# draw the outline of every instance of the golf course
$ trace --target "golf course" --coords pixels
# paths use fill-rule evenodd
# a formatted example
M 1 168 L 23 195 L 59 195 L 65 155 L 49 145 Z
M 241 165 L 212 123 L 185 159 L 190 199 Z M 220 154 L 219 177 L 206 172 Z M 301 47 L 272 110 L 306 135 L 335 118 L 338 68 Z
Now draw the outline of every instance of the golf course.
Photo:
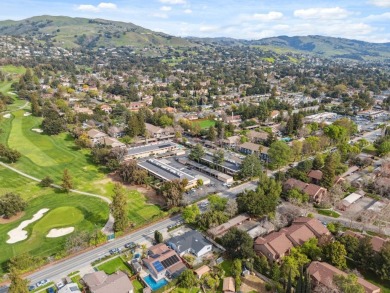
M 42 188 L 39 183 L 0 165 L 0 196 L 11 192 L 20 195 L 27 203 L 27 207 L 23 213 L 11 221 L 0 220 L 0 275 L 6 271 L 6 264 L 9 259 L 23 253 L 28 253 L 34 256 L 47 257 L 64 255 L 64 246 L 67 238 L 74 233 L 83 232 L 92 233 L 103 228 L 108 219 L 109 211 L 108 203 L 100 198 L 82 194 L 68 193 L 50 187 Z M 90 150 L 77 148 L 72 137 L 67 133 L 53 136 L 49 136 L 39 132 L 42 119 L 29 114 L 30 107 L 27 101 L 20 100 L 10 92 L 12 81 L 5 81 L 0 84 L 0 91 L 13 97 L 15 102 L 7 107 L 7 112 L 0 115 L 0 143 L 19 151 L 22 155 L 18 162 L 9 165 L 13 168 L 39 180 L 49 175 L 56 184 L 61 184 L 64 169 L 68 169 L 73 181 L 74 189 L 112 199 L 114 183 L 107 175 L 107 171 L 91 161 Z M 139 226 L 163 214 L 159 206 L 148 203 L 147 199 L 141 192 L 125 189 L 128 199 L 128 217 L 133 226 Z M 12 67 L 0 67 L 0 70 L 10 73 L 15 77 L 24 72 L 24 68 Z M 24 233 L 25 237 L 10 239 L 13 234 Z M 40 217 L 33 217 L 41 212 Z

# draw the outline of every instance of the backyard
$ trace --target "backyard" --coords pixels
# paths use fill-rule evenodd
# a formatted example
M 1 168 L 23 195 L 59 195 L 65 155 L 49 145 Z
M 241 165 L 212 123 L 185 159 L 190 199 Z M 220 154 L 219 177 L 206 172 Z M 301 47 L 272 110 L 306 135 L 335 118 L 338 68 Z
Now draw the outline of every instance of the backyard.
M 120 270 L 128 274 L 132 274 L 131 270 L 130 269 L 124 260 L 119 256 L 105 262 L 102 264 L 97 266 L 96 268 L 101 271 L 103 271 L 108 274 L 112 274 Z
M 204 119 L 200 119 L 192 121 L 193 124 L 197 124 L 199 125 L 201 129 L 205 129 L 210 128 L 210 127 L 215 125 L 216 122 L 214 120 Z

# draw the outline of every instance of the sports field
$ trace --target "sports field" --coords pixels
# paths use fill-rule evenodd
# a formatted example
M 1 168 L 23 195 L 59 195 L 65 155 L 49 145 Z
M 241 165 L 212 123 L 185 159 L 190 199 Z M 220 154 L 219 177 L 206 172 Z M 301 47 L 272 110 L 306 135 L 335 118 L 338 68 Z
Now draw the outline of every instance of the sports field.
M 193 124 L 200 124 L 198 125 L 202 128 L 200 129 L 206 129 L 210 127 L 215 125 L 216 122 L 214 120 L 204 119 L 200 119 L 192 121 Z

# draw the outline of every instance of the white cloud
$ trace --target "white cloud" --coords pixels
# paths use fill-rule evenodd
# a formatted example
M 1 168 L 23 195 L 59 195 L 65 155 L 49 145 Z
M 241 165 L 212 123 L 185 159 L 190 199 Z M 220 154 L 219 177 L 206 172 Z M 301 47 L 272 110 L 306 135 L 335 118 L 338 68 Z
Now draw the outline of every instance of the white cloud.
M 200 32 L 217 32 L 219 29 L 219 27 L 210 25 L 204 25 L 206 26 L 202 26 L 199 28 Z
M 370 3 L 376 6 L 383 7 L 390 7 L 390 0 L 371 0 Z
M 167 17 L 169 16 L 165 13 L 154 13 L 150 15 L 153 17 L 165 19 L 169 18 Z
M 192 10 L 190 9 L 185 9 L 184 12 L 186 14 L 191 14 L 192 12 Z
M 283 13 L 275 11 L 271 11 L 271 12 L 264 14 L 254 14 L 252 17 L 253 19 L 267 21 L 277 20 L 282 18 L 283 17 Z
M 186 0 L 160 0 L 161 3 L 174 5 L 181 4 L 186 4 Z
M 117 5 L 113 3 L 102 2 L 96 6 L 87 4 L 82 4 L 76 7 L 76 10 L 94 12 L 99 12 L 103 10 L 115 10 L 117 9 Z
M 382 14 L 376 15 L 370 15 L 366 17 L 365 16 L 365 20 L 376 22 L 374 21 L 381 21 L 390 19 L 390 12 L 387 12 Z
M 335 7 L 331 8 L 312 8 L 295 10 L 294 12 L 294 16 L 303 19 L 320 19 L 324 20 L 339 19 L 343 19 L 349 16 L 351 13 L 344 9 L 339 7 Z
M 171 11 L 172 9 L 172 7 L 168 6 L 163 6 L 159 9 L 162 11 Z

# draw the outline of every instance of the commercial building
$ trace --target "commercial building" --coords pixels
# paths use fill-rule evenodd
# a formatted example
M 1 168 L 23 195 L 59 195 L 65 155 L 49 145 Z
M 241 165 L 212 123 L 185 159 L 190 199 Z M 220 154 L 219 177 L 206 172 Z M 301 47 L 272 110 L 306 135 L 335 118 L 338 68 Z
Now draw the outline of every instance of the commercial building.
M 171 141 L 166 141 L 162 142 L 158 142 L 145 145 L 141 146 L 133 147 L 127 149 L 127 154 L 124 160 L 143 158 L 151 156 L 161 155 L 164 156 L 176 155 L 180 154 L 184 152 L 178 144 L 174 143 Z
M 138 162 L 138 166 L 144 169 L 152 176 L 161 180 L 166 181 L 180 180 L 187 179 L 188 181 L 186 188 L 191 188 L 197 185 L 197 178 L 171 166 L 161 161 L 156 159 L 151 158 L 144 161 Z

